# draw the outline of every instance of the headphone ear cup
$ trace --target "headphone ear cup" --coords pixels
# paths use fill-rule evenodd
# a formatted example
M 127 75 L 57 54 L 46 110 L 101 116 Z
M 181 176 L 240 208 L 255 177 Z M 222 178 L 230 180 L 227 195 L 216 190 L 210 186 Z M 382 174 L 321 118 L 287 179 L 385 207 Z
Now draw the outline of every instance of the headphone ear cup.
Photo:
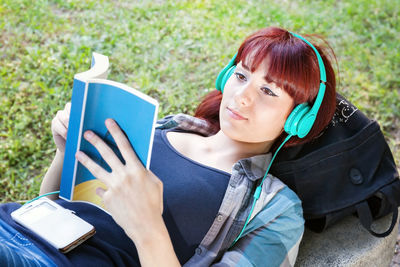
M 216 89 L 222 92 L 223 92 L 226 82 L 232 74 L 235 68 L 236 68 L 235 61 L 237 54 L 238 53 L 236 53 L 226 66 L 222 69 L 217 77 L 215 84 Z
M 303 124 L 301 123 L 303 119 L 310 109 L 310 107 L 307 103 L 304 103 L 297 105 L 290 114 L 287 119 L 285 123 L 284 130 L 289 134 L 294 136 L 298 136 L 300 138 L 302 138 L 306 135 L 299 136 L 299 126 L 299 125 Z
M 221 70 L 217 77 L 215 84 L 216 89 L 222 92 L 223 92 L 222 80 L 226 73 L 226 66 L 225 68 Z
M 226 71 L 221 81 L 221 86 L 220 84 L 221 91 L 223 94 L 224 88 L 226 83 L 230 77 L 234 72 L 236 68 L 236 65 L 233 66 Z
M 298 130 L 298 134 L 299 138 L 303 138 L 304 137 L 309 133 L 312 128 L 316 118 L 316 114 L 314 114 L 311 112 L 307 112 L 307 113 L 301 120 L 297 128 Z

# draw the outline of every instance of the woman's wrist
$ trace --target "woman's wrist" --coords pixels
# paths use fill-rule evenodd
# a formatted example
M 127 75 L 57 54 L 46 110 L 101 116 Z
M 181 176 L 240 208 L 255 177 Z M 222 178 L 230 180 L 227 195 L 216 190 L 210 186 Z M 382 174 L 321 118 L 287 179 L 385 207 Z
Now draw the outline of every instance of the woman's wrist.
M 64 153 L 57 149 L 56 154 L 52 162 L 43 179 L 40 189 L 40 195 L 54 191 L 55 191 L 59 190 L 62 170 L 64 158 Z M 56 195 L 51 195 L 53 196 L 49 196 L 49 198 L 56 199 Z
M 141 231 L 141 233 L 136 235 L 133 240 L 138 251 L 140 261 L 142 266 L 181 266 L 176 256 L 169 234 L 167 229 L 161 217 L 161 223 L 156 224 L 153 229 L 148 229 L 148 231 Z
M 138 230 L 138 228 L 132 229 L 125 229 L 125 231 L 130 238 L 132 239 L 136 246 L 148 247 L 152 245 L 152 241 L 160 239 L 160 240 L 164 240 L 165 238 L 169 237 L 168 231 L 163 220 L 161 214 L 160 217 L 156 219 L 147 219 L 145 225 Z
M 63 159 L 65 154 L 65 151 L 62 152 L 61 150 L 57 148 L 56 151 L 56 158 L 57 156 Z

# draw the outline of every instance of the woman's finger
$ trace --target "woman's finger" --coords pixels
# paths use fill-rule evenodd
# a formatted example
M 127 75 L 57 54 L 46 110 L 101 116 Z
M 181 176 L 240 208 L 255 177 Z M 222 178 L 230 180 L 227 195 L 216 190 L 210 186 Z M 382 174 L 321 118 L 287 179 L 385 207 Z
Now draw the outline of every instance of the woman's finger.
M 67 111 L 68 117 L 70 115 L 71 107 L 71 102 L 67 102 L 64 109 Z
M 141 162 L 138 158 L 131 145 L 128 139 L 123 132 L 116 122 L 112 119 L 107 119 L 105 122 L 107 128 L 111 134 L 117 145 L 123 157 L 128 164 L 131 163 L 136 164 L 138 168 L 143 168 L 143 164 Z
M 67 135 L 67 129 L 61 122 L 61 121 L 56 118 L 52 120 L 52 130 L 55 134 L 59 135 L 65 139 L 66 139 Z
M 123 168 L 124 166 L 111 148 L 98 136 L 92 131 L 89 130 L 84 133 L 84 138 L 89 142 L 97 149 L 101 156 L 104 160 L 110 167 L 113 171 L 119 169 Z
M 62 124 L 63 124 L 65 128 L 68 128 L 69 118 L 69 113 L 68 115 L 67 110 L 66 112 L 65 110 L 61 112 L 60 115 L 60 120 Z
M 108 179 L 109 173 L 96 163 L 82 151 L 78 151 L 75 155 L 79 162 L 89 170 L 91 174 L 101 181 L 108 187 L 112 186 L 111 185 L 110 183 L 111 183 L 110 179 Z

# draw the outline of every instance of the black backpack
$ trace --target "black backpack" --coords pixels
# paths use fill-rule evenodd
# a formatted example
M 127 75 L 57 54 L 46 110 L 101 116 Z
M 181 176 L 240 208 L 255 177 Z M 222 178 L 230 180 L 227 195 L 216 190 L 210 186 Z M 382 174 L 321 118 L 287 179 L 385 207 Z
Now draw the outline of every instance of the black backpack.
M 379 237 L 384 237 L 390 234 L 397 220 L 398 210 L 400 203 L 400 180 L 393 157 L 377 122 L 369 119 L 353 105 L 337 93 L 337 105 L 335 114 L 331 122 L 321 135 L 309 143 L 284 149 L 278 153 L 275 163 L 271 167 L 271 173 L 278 177 L 297 193 L 302 202 L 306 227 L 315 232 L 321 232 L 342 218 L 351 214 L 356 214 L 359 218 L 362 225 L 373 235 Z M 376 233 L 370 228 L 373 220 L 393 212 L 391 227 L 384 233 Z

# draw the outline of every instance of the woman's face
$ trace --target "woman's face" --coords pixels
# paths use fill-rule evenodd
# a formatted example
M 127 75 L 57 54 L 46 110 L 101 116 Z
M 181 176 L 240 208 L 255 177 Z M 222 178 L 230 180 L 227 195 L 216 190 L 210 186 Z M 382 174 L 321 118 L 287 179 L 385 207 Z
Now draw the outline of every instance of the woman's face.
M 261 64 L 253 73 L 239 62 L 234 73 L 228 80 L 225 86 L 219 114 L 220 116 L 220 126 L 222 131 L 233 140 L 251 143 L 257 143 L 270 142 L 276 139 L 282 132 L 287 117 L 293 109 L 294 103 L 293 99 L 282 89 L 278 87 L 273 83 L 267 83 L 264 78 L 266 72 L 266 64 Z

